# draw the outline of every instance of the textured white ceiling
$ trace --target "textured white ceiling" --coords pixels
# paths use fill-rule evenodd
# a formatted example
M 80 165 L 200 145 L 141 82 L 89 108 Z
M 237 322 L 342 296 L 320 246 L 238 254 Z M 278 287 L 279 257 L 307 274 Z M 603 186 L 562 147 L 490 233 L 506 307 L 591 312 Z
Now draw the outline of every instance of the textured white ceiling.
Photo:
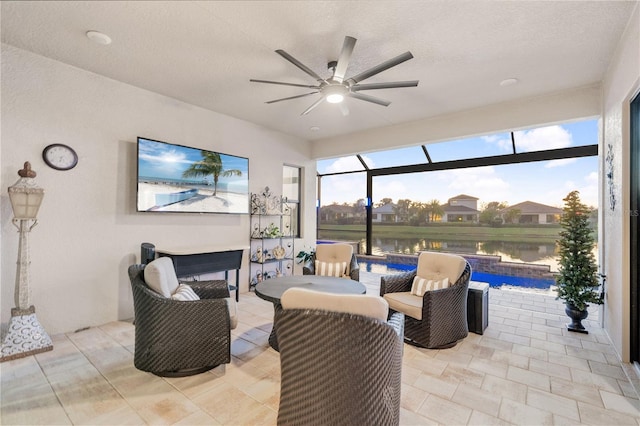
M 601 81 L 636 1 L 445 1 L 140 1 L 134 2 L 88 1 L 56 2 L 1 1 L 2 42 L 102 75 L 202 107 L 307 139 L 325 138 L 587 85 Z M 306 116 L 300 115 L 319 95 L 267 105 L 265 101 L 305 93 L 309 89 L 251 83 L 252 78 L 314 85 L 314 80 L 273 51 L 283 49 L 322 76 L 330 77 L 326 62 L 336 60 L 346 34 L 358 39 L 346 76 L 351 76 L 409 50 L 415 58 L 364 81 L 368 83 L 420 79 L 418 88 L 389 89 L 366 92 L 393 102 L 388 108 L 354 99 L 346 99 L 349 115 L 344 116 L 335 105 L 324 103 Z M 107 33 L 114 42 L 106 47 L 95 44 L 84 36 L 89 29 Z M 498 84 L 506 78 L 518 78 L 519 84 L 503 88 Z M 309 131 L 312 126 L 321 128 L 317 132 Z

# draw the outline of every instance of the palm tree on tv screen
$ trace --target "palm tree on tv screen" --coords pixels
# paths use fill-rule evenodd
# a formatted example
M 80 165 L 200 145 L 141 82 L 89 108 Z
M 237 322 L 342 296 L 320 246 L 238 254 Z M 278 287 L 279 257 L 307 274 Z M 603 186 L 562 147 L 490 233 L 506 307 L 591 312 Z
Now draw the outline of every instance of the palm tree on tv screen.
M 205 177 L 211 175 L 213 176 L 214 188 L 213 196 L 217 196 L 217 185 L 220 176 L 224 177 L 233 176 L 241 176 L 242 172 L 236 169 L 224 170 L 222 160 L 219 153 L 207 151 L 201 151 L 202 159 L 201 161 L 192 163 L 182 174 L 182 178 L 199 177 Z

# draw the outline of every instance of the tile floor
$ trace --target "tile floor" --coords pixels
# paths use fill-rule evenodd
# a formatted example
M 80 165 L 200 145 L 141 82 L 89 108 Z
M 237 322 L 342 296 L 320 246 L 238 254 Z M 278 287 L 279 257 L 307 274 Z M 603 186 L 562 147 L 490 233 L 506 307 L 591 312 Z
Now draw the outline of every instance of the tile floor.
M 589 335 L 569 333 L 564 327 L 567 320 L 560 302 L 547 295 L 492 289 L 490 293 L 490 323 L 484 335 L 471 334 L 454 348 L 443 350 L 428 350 L 404 345 L 401 425 L 480 425 L 507 424 L 530 425 L 640 425 L 640 404 L 632 368 L 619 362 L 606 335 L 597 325 L 597 308 L 589 313 Z M 162 378 L 136 370 L 133 365 L 134 326 L 127 322 L 114 322 L 74 333 L 53 336 L 54 351 L 0 364 L 1 380 L 1 424 L 96 424 L 259 425 L 276 423 L 279 397 L 279 355 L 266 344 L 274 312 L 272 306 L 251 293 L 240 296 L 239 327 L 232 331 L 232 362 L 206 373 L 186 378 Z M 371 293 L 378 294 L 378 276 L 362 272 L 362 278 Z

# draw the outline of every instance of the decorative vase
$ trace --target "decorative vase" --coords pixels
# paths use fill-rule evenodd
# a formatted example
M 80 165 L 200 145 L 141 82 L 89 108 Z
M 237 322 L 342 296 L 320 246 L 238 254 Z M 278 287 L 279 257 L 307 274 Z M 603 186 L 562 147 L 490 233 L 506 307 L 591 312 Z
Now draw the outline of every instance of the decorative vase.
M 579 310 L 574 306 L 567 303 L 565 306 L 565 312 L 572 322 L 569 324 L 567 324 L 567 330 L 587 334 L 588 332 L 582 324 L 581 321 L 587 318 L 589 312 L 585 309 L 583 310 Z

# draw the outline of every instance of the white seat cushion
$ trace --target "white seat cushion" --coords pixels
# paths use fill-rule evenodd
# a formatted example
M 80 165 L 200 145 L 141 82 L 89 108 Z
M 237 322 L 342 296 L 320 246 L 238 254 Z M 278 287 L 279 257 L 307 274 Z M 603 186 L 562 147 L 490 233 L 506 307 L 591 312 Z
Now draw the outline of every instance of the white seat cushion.
M 423 297 L 421 297 L 411 294 L 411 292 L 396 292 L 392 293 L 386 293 L 383 297 L 388 302 L 389 308 L 399 312 L 401 312 L 417 320 L 421 320 L 422 318 Z
M 440 279 L 445 277 L 449 278 L 450 285 L 455 284 L 464 271 L 466 264 L 466 260 L 460 256 L 446 253 L 432 252 L 421 252 L 418 258 L 416 275 L 428 279 Z
M 228 308 L 230 319 L 230 328 L 234 330 L 237 326 L 238 322 L 237 305 L 235 299 L 231 297 L 227 298 L 225 298 Z
M 333 244 L 320 244 L 316 246 L 315 265 L 315 274 L 318 275 L 350 278 L 348 269 L 350 265 L 353 253 L 353 246 L 349 244 L 339 243 Z
M 289 289 L 284 292 L 281 298 L 281 304 L 284 309 L 313 309 L 357 314 L 385 321 L 387 321 L 389 305 L 384 299 L 378 296 L 368 295 L 344 294 L 337 294 L 321 292 L 307 289 L 294 287 Z
M 179 284 L 171 258 L 167 257 L 160 257 L 146 265 L 144 272 L 144 279 L 146 283 L 151 289 L 167 298 L 170 298 L 178 288 Z
M 353 248 L 350 244 L 338 243 L 333 244 L 321 244 L 317 245 L 316 250 L 316 260 L 327 262 L 345 262 L 350 263 L 353 252 Z

